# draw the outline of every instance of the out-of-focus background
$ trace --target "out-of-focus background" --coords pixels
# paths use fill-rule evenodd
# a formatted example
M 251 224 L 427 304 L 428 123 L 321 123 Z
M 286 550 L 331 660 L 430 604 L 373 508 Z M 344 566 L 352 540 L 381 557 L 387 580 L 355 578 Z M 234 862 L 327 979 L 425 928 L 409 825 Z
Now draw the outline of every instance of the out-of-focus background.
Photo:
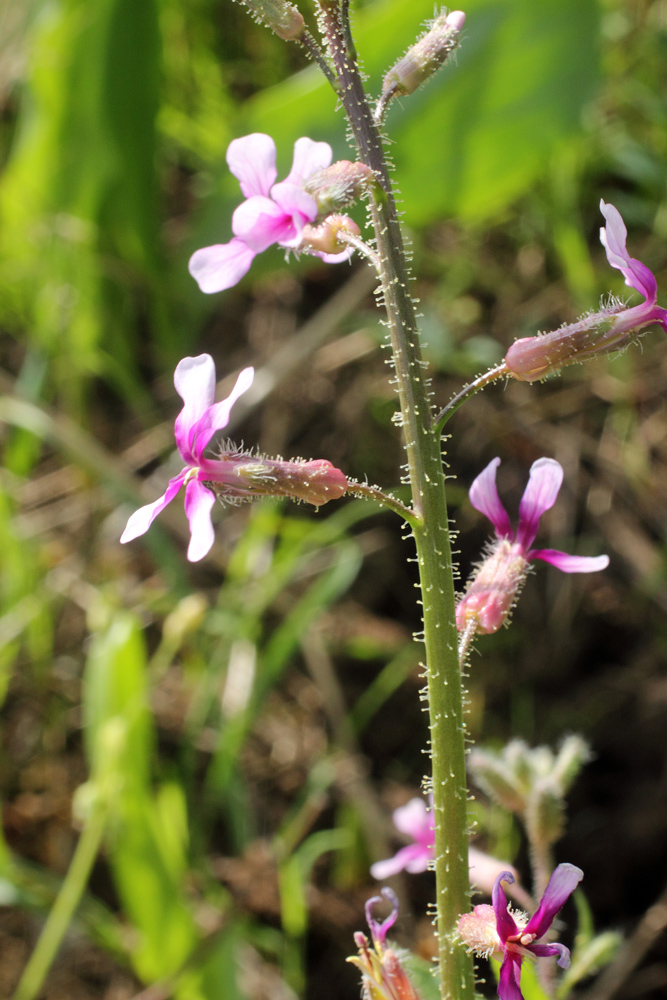
M 40 995 L 50 1000 L 225 999 L 345 1000 L 358 995 L 357 972 L 344 963 L 374 884 L 368 867 L 400 846 L 390 812 L 418 793 L 426 762 L 413 568 L 397 517 L 361 501 L 337 501 L 319 511 L 271 502 L 218 510 L 216 546 L 200 565 L 185 562 L 187 526 L 178 500 L 142 539 L 122 548 L 117 541 L 130 511 L 159 495 L 173 470 L 174 366 L 181 357 L 208 351 L 216 360 L 221 394 L 245 364 L 258 367 L 265 395 L 236 410 L 231 436 L 272 455 L 327 458 L 351 476 L 399 490 L 402 459 L 373 278 L 360 261 L 334 267 L 309 258 L 287 262 L 276 247 L 261 255 L 237 289 L 204 297 L 186 271 L 195 248 L 227 240 L 239 190 L 223 158 L 230 139 L 257 130 L 274 135 L 284 177 L 298 136 L 329 141 L 336 157 L 351 157 L 333 94 L 299 51 L 255 24 L 242 6 L 221 0 L 0 0 L 0 540 L 0 784 L 4 838 L 0 843 L 0 996 L 11 996 L 95 803 L 104 801 L 105 834 L 82 905 Z M 667 0 L 470 0 L 462 45 L 454 61 L 422 90 L 392 106 L 387 123 L 438 406 L 501 356 L 514 338 L 554 328 L 626 289 L 598 243 L 600 197 L 616 205 L 628 224 L 630 252 L 653 269 L 667 306 Z M 544 521 L 539 544 L 612 559 L 606 573 L 569 577 L 541 564 L 528 582 L 510 628 L 478 642 L 471 662 L 469 728 L 473 739 L 498 748 L 513 737 L 556 747 L 565 733 L 583 733 L 594 754 L 574 787 L 558 859 L 582 866 L 595 926 L 631 933 L 667 881 L 667 551 L 667 346 L 658 328 L 620 358 L 599 360 L 543 384 L 496 384 L 453 417 L 447 457 L 462 579 L 478 557 L 489 527 L 467 502 L 467 488 L 492 457 L 501 456 L 500 492 L 515 513 L 531 462 L 545 454 L 561 461 L 566 477 L 557 505 Z M 353 23 L 371 94 L 433 12 L 431 0 L 376 0 L 357 6 Z M 434 887 L 429 873 L 400 877 L 400 941 L 429 958 L 434 942 L 425 911 Z M 516 824 L 476 796 L 477 844 L 528 873 L 525 843 Z M 667 946 L 660 934 L 618 997 L 663 997 L 667 982 Z

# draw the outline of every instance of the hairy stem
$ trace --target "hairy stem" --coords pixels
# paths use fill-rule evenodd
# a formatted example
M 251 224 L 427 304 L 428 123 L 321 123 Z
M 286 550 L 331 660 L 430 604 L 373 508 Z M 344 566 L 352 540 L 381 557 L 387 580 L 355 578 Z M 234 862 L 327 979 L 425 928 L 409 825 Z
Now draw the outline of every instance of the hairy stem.
M 458 660 L 451 553 L 444 477 L 439 436 L 435 433 L 407 271 L 405 251 L 382 142 L 365 93 L 355 55 L 349 45 L 337 5 L 325 3 L 321 7 L 321 22 L 339 81 L 339 96 L 344 106 L 357 147 L 359 158 L 373 169 L 376 181 L 371 198 L 371 214 L 376 236 L 381 284 L 388 320 L 415 515 L 412 525 L 417 549 L 423 608 L 424 640 L 426 651 L 435 825 L 437 931 L 438 931 L 442 1000 L 466 1000 L 475 996 L 472 962 L 454 936 L 458 916 L 469 907 L 469 881 L 467 851 L 467 800 L 462 692 Z

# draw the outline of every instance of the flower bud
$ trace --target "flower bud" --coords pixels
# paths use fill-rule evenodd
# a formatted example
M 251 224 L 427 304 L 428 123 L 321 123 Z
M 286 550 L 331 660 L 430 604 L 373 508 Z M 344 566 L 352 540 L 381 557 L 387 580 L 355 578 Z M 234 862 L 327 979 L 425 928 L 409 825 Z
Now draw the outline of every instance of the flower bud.
M 522 813 L 526 806 L 526 791 L 518 779 L 514 769 L 507 759 L 507 752 L 513 744 L 509 744 L 502 754 L 497 754 L 492 751 L 476 748 L 471 753 L 469 757 L 468 766 L 476 784 L 493 800 L 509 812 Z M 513 741 L 515 745 L 521 741 Z
M 458 37 L 465 21 L 465 14 L 460 11 L 454 11 L 448 14 L 443 10 L 425 34 L 421 37 L 389 71 L 384 78 L 382 99 L 386 99 L 389 95 L 407 95 L 412 93 L 431 75 L 441 66 L 458 45 Z
M 259 459 L 238 465 L 236 471 L 239 478 L 253 492 L 276 496 L 286 496 L 320 506 L 329 501 L 343 496 L 347 489 L 347 481 L 345 476 L 327 460 L 301 461 L 264 460 Z
M 340 160 L 308 177 L 304 184 L 304 189 L 316 199 L 320 215 L 326 215 L 349 206 L 361 197 L 374 178 L 373 170 L 363 163 Z
M 562 836 L 565 820 L 563 795 L 551 780 L 535 782 L 527 807 L 525 815 L 525 822 L 531 844 L 544 848 L 553 844 Z
M 356 237 L 360 237 L 360 229 L 354 221 L 346 216 L 334 214 L 329 216 L 318 226 L 305 225 L 301 235 L 301 242 L 298 249 L 307 249 L 317 253 L 332 254 L 338 254 L 349 249 L 349 244 L 340 238 L 340 234 L 349 234 Z
M 280 458 L 274 459 L 242 451 L 228 441 L 224 443 L 216 459 L 204 459 L 200 467 L 200 480 L 222 501 L 232 503 L 261 496 L 283 496 L 305 501 L 317 506 L 343 496 L 348 487 L 346 476 L 327 460 L 302 460 L 286 461 Z
M 242 0 L 252 13 L 257 21 L 268 27 L 284 40 L 295 40 L 301 35 L 305 27 L 304 18 L 295 6 L 285 0 Z
M 581 736 L 574 734 L 565 738 L 563 742 L 555 762 L 552 773 L 553 778 L 558 784 L 563 794 L 567 793 L 582 767 L 591 759 L 591 753 L 589 745 Z
M 562 368 L 575 363 L 581 363 L 594 357 L 620 350 L 629 345 L 638 330 L 627 330 L 625 322 L 619 322 L 618 308 L 610 308 L 585 317 L 573 324 L 566 325 L 552 332 L 517 340 L 510 346 L 505 358 L 505 364 L 510 375 L 518 380 L 532 382 L 556 373 Z

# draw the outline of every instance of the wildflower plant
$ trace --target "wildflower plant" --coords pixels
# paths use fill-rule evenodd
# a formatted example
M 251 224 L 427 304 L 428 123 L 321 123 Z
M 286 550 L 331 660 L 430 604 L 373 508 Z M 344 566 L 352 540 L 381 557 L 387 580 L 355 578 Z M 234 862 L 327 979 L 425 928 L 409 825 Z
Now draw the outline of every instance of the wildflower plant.
M 242 371 L 228 399 L 215 403 L 215 367 L 209 355 L 183 359 L 176 368 L 175 387 L 185 403 L 175 425 L 176 445 L 185 465 L 161 497 L 131 515 L 121 541 L 127 542 L 141 535 L 183 486 L 191 536 L 188 558 L 199 561 L 215 541 L 211 512 L 216 496 L 231 501 L 265 495 L 287 496 L 318 505 L 351 492 L 378 499 L 404 518 L 416 547 L 421 593 L 431 764 L 431 805 L 417 798 L 394 814 L 396 828 L 412 840 L 395 857 L 376 863 L 373 874 L 384 879 L 400 871 L 434 870 L 439 989 L 443 1000 L 473 1000 L 476 979 L 470 951 L 502 957 L 499 992 L 502 1000 L 520 1000 L 523 959 L 556 957 L 561 967 L 567 963 L 567 948 L 546 938 L 554 918 L 583 875 L 574 864 L 546 865 L 562 823 L 567 764 L 558 769 L 564 749 L 545 772 L 536 756 L 514 753 L 515 772 L 506 760 L 477 758 L 477 768 L 504 808 L 515 811 L 527 825 L 532 851 L 542 851 L 535 866 L 534 891 L 544 895 L 532 916 L 520 917 L 509 910 L 503 885 L 515 885 L 515 871 L 470 849 L 463 666 L 475 633 L 493 633 L 506 623 L 533 560 L 542 560 L 567 573 L 598 572 L 608 565 L 607 555 L 587 557 L 534 546 L 541 516 L 554 505 L 563 479 L 563 468 L 549 456 L 533 462 L 515 529 L 496 491 L 497 457 L 471 484 L 470 503 L 491 521 L 496 535 L 462 595 L 456 596 L 442 453 L 442 430 L 452 413 L 478 390 L 501 376 L 531 382 L 557 372 L 564 366 L 624 348 L 651 323 L 667 327 L 667 312 L 657 305 L 657 282 L 646 266 L 628 255 L 624 222 L 614 206 L 600 203 L 606 223 L 600 234 L 609 262 L 645 300 L 630 308 L 617 299 L 561 330 L 515 341 L 500 365 L 465 387 L 439 415 L 434 409 L 420 338 L 405 247 L 383 135 L 385 112 L 396 96 L 407 100 L 458 49 L 465 21 L 464 12 L 440 12 L 422 35 L 387 72 L 374 102 L 367 93 L 351 33 L 348 0 L 315 0 L 321 41 L 311 37 L 296 6 L 279 0 L 246 0 L 253 14 L 282 38 L 302 44 L 324 72 L 347 119 L 356 159 L 333 162 L 329 144 L 303 136 L 296 141 L 291 172 L 279 182 L 272 137 L 259 132 L 233 140 L 226 153 L 229 170 L 238 179 L 243 199 L 231 218 L 232 239 L 195 251 L 189 269 L 204 294 L 224 291 L 244 278 L 255 256 L 277 246 L 289 253 L 313 253 L 334 266 L 358 251 L 375 267 L 386 317 L 411 498 L 407 506 L 371 488 L 352 483 L 326 460 L 289 462 L 246 453 L 220 438 L 236 400 L 251 387 L 252 369 Z M 383 1000 L 417 997 L 395 951 L 385 941 L 399 906 L 393 890 L 384 889 L 393 911 L 382 924 L 374 919 L 373 908 L 383 897 L 373 897 L 366 908 L 373 943 L 357 934 L 358 955 L 351 960 L 361 969 L 366 996 Z M 372 233 L 368 238 L 345 212 L 358 200 L 366 200 Z M 470 885 L 477 880 L 493 899 L 469 912 Z M 586 753 L 579 747 L 574 756 L 582 763 Z

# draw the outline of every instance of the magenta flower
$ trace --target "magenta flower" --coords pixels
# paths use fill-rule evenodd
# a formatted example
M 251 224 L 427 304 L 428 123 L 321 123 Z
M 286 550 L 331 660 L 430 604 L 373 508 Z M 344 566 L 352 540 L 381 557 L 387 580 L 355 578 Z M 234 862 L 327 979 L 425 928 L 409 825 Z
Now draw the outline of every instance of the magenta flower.
M 621 301 L 612 300 L 607 307 L 552 332 L 518 340 L 509 348 L 505 358 L 505 365 L 511 375 L 520 380 L 533 381 L 555 372 L 567 365 L 625 348 L 640 330 L 657 322 L 667 331 L 667 311 L 657 305 L 657 285 L 655 277 L 643 263 L 629 256 L 626 247 L 627 231 L 621 215 L 615 207 L 601 200 L 600 208 L 608 225 L 600 229 L 600 239 L 605 249 L 609 264 L 622 272 L 626 285 L 641 293 L 646 301 L 628 309 Z
M 207 247 L 196 251 L 190 259 L 189 270 L 203 292 L 213 293 L 232 287 L 247 273 L 255 256 L 274 244 L 293 249 L 300 247 L 304 227 L 317 219 L 319 211 L 317 199 L 305 189 L 305 181 L 331 164 L 332 150 L 328 144 L 303 137 L 295 142 L 292 170 L 284 181 L 277 183 L 276 148 L 272 137 L 261 133 L 254 133 L 232 141 L 227 149 L 227 162 L 231 171 L 238 180 L 245 199 L 236 209 L 232 218 L 233 239 L 229 243 Z M 333 263 L 349 257 L 351 250 L 336 254 L 319 254 L 325 261 Z
M 520 985 L 521 964 L 524 958 L 538 958 L 558 956 L 558 965 L 565 969 L 569 967 L 570 951 L 560 943 L 535 943 L 546 934 L 557 914 L 583 877 L 582 869 L 570 864 L 560 864 L 552 874 L 538 908 L 530 919 L 524 914 L 510 910 L 501 882 L 514 883 L 515 879 L 511 872 L 503 872 L 497 877 L 492 894 L 492 905 L 480 904 L 459 919 L 458 932 L 465 945 L 478 956 L 487 958 L 493 955 L 502 960 L 497 994 L 502 1000 L 523 1000 Z
M 472 505 L 489 519 L 495 528 L 496 536 L 487 555 L 476 571 L 456 609 L 457 628 L 462 631 L 474 624 L 477 632 L 490 633 L 497 631 L 507 618 L 526 576 L 529 562 L 535 559 L 544 561 L 567 573 L 595 572 L 606 568 L 609 562 L 608 556 L 589 557 L 575 556 L 553 549 L 535 549 L 531 547 L 536 537 L 541 516 L 555 503 L 563 478 L 563 469 L 557 461 L 543 457 L 532 464 L 528 483 L 519 506 L 519 523 L 515 534 L 507 513 L 499 498 L 496 485 L 496 472 L 501 460 L 496 457 L 473 482 L 469 494 Z
M 348 485 L 345 476 L 328 461 L 286 461 L 245 453 L 227 443 L 216 458 L 206 454 L 216 433 L 227 426 L 233 404 L 252 385 L 254 370 L 248 367 L 241 372 L 229 397 L 214 405 L 216 378 L 213 359 L 207 353 L 196 357 L 183 359 L 175 369 L 174 384 L 185 405 L 175 422 L 176 445 L 185 465 L 178 475 L 170 480 L 166 491 L 158 500 L 137 510 L 129 519 L 120 541 L 126 543 L 145 533 L 154 519 L 185 485 L 185 509 L 192 534 L 187 554 L 190 561 L 198 561 L 208 554 L 214 539 L 211 510 L 217 496 L 231 501 L 249 499 L 261 496 L 283 496 L 306 501 L 318 506 L 343 495 Z

